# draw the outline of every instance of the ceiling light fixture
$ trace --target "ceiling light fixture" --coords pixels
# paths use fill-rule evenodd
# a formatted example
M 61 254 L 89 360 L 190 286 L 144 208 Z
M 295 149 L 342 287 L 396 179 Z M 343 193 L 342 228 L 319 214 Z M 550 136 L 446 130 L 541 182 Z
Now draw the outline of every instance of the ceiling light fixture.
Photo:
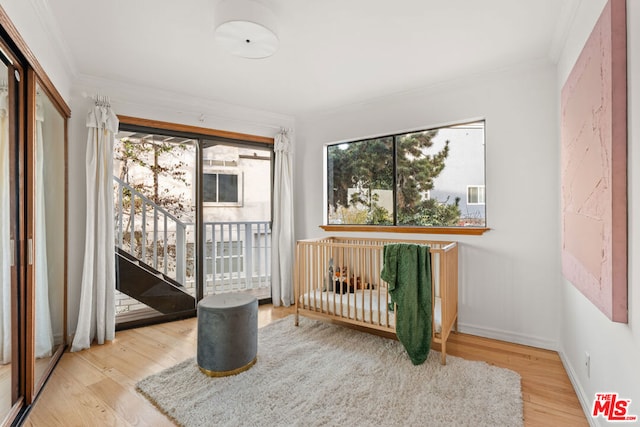
M 265 58 L 274 54 L 278 48 L 279 42 L 276 30 L 276 18 L 274 13 L 262 4 L 251 0 L 223 0 L 216 6 L 214 19 L 215 39 L 220 45 L 234 55 L 246 58 Z

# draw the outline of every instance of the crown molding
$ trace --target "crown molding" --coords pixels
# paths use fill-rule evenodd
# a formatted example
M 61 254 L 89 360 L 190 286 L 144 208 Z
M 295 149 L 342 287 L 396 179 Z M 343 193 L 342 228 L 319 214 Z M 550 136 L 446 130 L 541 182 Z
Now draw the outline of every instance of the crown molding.
M 566 0 L 563 4 L 558 17 L 548 54 L 550 59 L 554 64 L 557 63 L 562 53 L 572 26 L 575 19 L 582 0 Z
M 488 68 L 467 74 L 454 75 L 447 79 L 405 90 L 394 92 L 349 103 L 342 104 L 329 108 L 306 111 L 299 116 L 303 118 L 329 116 L 377 106 L 386 103 L 392 103 L 408 99 L 425 97 L 463 87 L 476 85 L 480 82 L 493 80 L 512 73 L 543 69 L 555 65 L 544 55 L 534 59 L 505 64 L 492 68 Z
M 31 69 L 27 69 L 27 73 L 33 73 L 39 80 L 43 88 L 52 99 L 61 114 L 66 117 L 70 117 L 71 110 L 63 97 L 55 86 L 29 46 L 23 38 L 2 6 L 0 6 L 0 23 L 7 35 L 15 45 L 18 51 L 24 59 L 29 65 Z
M 175 121 L 177 117 L 181 118 L 180 122 L 184 124 L 219 129 L 226 129 L 239 132 L 272 137 L 283 128 L 293 128 L 295 124 L 295 117 L 287 115 L 223 102 L 212 99 L 191 96 L 129 82 L 118 81 L 105 78 L 80 74 L 76 77 L 72 90 L 72 95 L 77 98 L 88 98 L 98 94 L 109 97 L 112 106 L 119 109 L 118 114 L 134 116 L 140 115 L 135 111 L 142 111 L 153 116 L 148 118 L 167 121 Z
M 32 7 L 46 34 L 51 41 L 51 45 L 55 50 L 60 59 L 60 63 L 64 66 L 68 74 L 74 77 L 78 75 L 78 71 L 75 60 L 68 45 L 65 40 L 60 29 L 58 22 L 50 8 L 48 0 L 29 0 Z

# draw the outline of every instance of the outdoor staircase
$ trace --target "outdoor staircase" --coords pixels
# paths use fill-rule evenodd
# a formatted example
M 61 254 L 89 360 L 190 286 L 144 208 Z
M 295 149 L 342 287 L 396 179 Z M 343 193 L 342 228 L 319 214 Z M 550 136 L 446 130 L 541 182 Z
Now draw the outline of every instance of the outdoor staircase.
M 121 292 L 164 314 L 177 314 L 183 312 L 193 312 L 196 307 L 195 298 L 186 292 L 181 284 L 141 261 L 137 259 L 120 248 L 116 247 L 116 289 Z
M 114 188 L 116 268 L 116 289 L 121 293 L 116 295 L 117 325 L 133 326 L 141 319 L 160 315 L 163 319 L 187 317 L 196 313 L 196 279 L 195 250 L 203 251 L 201 291 L 203 296 L 216 293 L 235 292 L 250 292 L 260 298 L 270 298 L 271 238 L 270 221 L 202 222 L 203 242 L 196 245 L 196 223 L 183 221 L 149 199 L 127 183 L 114 176 Z

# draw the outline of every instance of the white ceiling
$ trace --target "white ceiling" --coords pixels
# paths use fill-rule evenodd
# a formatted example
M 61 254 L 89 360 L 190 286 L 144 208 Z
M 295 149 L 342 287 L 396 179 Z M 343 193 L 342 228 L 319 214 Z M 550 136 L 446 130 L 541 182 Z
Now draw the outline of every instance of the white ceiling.
M 280 49 L 268 59 L 245 59 L 232 56 L 215 44 L 213 37 L 214 0 L 49 0 L 49 8 L 54 16 L 54 25 L 79 74 L 109 79 L 239 105 L 292 115 L 328 109 L 440 83 L 464 76 L 529 62 L 544 60 L 553 61 L 561 48 L 576 0 L 259 0 L 275 12 L 279 22 Z

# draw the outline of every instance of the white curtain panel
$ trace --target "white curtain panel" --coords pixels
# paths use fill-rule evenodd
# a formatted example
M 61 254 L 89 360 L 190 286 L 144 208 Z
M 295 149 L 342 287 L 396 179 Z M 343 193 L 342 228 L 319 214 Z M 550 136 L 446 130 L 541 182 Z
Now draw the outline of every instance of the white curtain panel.
M 0 211 L 0 328 L 0 364 L 6 364 L 11 362 L 11 275 L 10 262 L 11 258 L 10 235 L 10 199 L 9 144 L 8 99 L 6 90 L 0 90 Z
M 283 130 L 275 138 L 274 201 L 273 199 L 274 210 L 272 230 L 272 267 L 271 276 L 273 305 L 277 307 L 281 305 L 288 307 L 294 302 L 294 296 L 292 280 L 293 276 L 294 248 L 293 182 L 293 158 L 291 137 L 288 132 Z
M 46 224 L 44 157 L 44 145 L 42 128 L 44 119 L 44 111 L 41 98 L 37 95 L 36 102 L 36 150 L 35 187 L 35 266 L 35 353 L 37 358 L 50 357 L 52 353 L 53 343 L 53 336 L 49 300 L 49 287 L 47 253 Z
M 113 205 L 113 154 L 114 134 L 118 131 L 119 121 L 109 106 L 97 105 L 89 111 L 87 122 L 88 132 L 86 163 L 86 177 L 87 207 L 85 249 L 78 323 L 71 351 L 78 351 L 89 347 L 94 337 L 99 344 L 103 344 L 105 340 L 113 340 L 115 333 L 115 263 Z

